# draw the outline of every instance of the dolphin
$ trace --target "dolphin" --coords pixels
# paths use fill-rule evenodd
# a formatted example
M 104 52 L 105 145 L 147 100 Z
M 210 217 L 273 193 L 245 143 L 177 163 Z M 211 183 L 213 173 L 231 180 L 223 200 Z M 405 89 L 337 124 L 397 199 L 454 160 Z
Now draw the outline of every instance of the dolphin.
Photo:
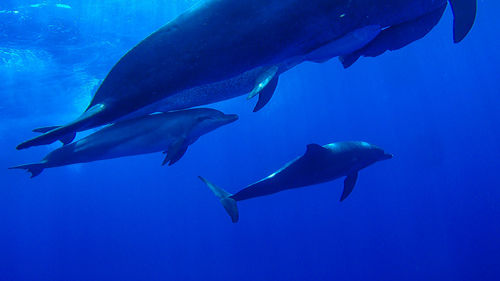
M 308 186 L 331 181 L 341 177 L 346 177 L 344 181 L 344 187 L 340 201 L 345 200 L 351 193 L 357 180 L 359 171 L 379 161 L 391 159 L 394 155 L 386 153 L 380 148 L 376 146 L 365 142 L 355 141 L 339 142 L 321 146 L 317 144 L 309 144 L 304 155 L 290 162 L 276 172 L 265 178 L 255 183 L 250 185 L 236 193 L 232 194 L 213 184 L 204 178 L 199 177 L 211 190 L 218 198 L 234 223 L 238 222 L 239 216 L 236 202 L 253 198 L 272 194 L 286 190 Z
M 146 38 L 121 58 L 104 79 L 87 109 L 79 118 L 61 127 L 57 127 L 39 136 L 18 145 L 17 150 L 51 143 L 63 138 L 71 138 L 75 133 L 121 120 L 158 111 L 164 112 L 208 104 L 247 94 L 249 98 L 260 96 L 254 111 L 259 110 L 269 102 L 277 86 L 280 74 L 305 61 L 322 62 L 338 56 L 345 67 L 352 65 L 359 57 L 379 55 L 388 50 L 396 50 L 426 35 L 439 20 L 449 1 L 454 14 L 454 41 L 458 43 L 467 35 L 475 20 L 477 0 L 265 0 L 209 0 L 200 3 L 179 16 Z
M 110 125 L 80 140 L 52 151 L 39 163 L 17 166 L 8 169 L 24 169 L 30 172 L 32 178 L 40 174 L 44 169 L 68 165 L 122 157 L 163 151 L 166 155 L 162 165 L 167 164 L 171 165 L 178 161 L 185 153 L 189 145 L 193 144 L 199 137 L 222 126 L 236 121 L 239 116 L 232 114 L 225 114 L 214 109 L 199 108 L 165 113 L 154 114 L 127 120 Z

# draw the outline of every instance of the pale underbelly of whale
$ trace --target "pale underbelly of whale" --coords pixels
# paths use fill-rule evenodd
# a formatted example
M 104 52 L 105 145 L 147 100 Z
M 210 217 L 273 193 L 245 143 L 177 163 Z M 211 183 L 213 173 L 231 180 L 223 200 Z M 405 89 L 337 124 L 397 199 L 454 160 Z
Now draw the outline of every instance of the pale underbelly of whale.
M 258 67 L 235 77 L 225 80 L 192 88 L 187 90 L 181 91 L 157 102 L 148 106 L 142 108 L 126 116 L 120 120 L 133 118 L 156 112 L 165 112 L 184 109 L 213 103 L 236 97 L 250 93 L 255 86 L 255 82 L 259 76 L 263 71 L 264 67 Z
M 270 66 L 261 66 L 229 79 L 196 87 L 176 93 L 148 106 L 142 108 L 126 116 L 120 120 L 127 119 L 157 112 L 165 112 L 184 109 L 214 103 L 233 98 L 250 93 L 256 86 L 256 81 Z M 353 52 L 363 47 L 375 38 L 381 30 L 380 26 L 367 26 L 349 33 L 310 52 L 303 56 L 290 59 L 277 66 L 278 70 L 276 76 L 305 61 L 323 62 L 327 60 L 335 57 Z

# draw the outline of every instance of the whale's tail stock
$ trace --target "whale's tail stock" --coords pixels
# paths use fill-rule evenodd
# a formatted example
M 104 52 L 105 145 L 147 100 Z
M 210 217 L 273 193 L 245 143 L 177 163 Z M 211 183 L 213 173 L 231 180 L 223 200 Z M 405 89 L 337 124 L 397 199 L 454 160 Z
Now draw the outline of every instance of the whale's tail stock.
M 213 184 L 204 178 L 200 176 L 199 175 L 199 179 L 203 181 L 210 189 L 219 199 L 224 208 L 231 218 L 232 222 L 234 223 L 238 222 L 239 216 L 238 210 L 236 202 L 231 196 L 234 195 L 217 186 Z
M 20 150 L 28 148 L 35 146 L 45 145 L 50 144 L 58 140 L 65 144 L 72 142 L 77 132 L 89 129 L 96 123 L 94 118 L 104 111 L 104 105 L 99 104 L 94 106 L 88 110 L 77 119 L 69 124 L 62 126 L 56 126 L 40 128 L 33 130 L 35 132 L 43 133 L 42 134 L 34 138 L 19 144 L 16 148 Z

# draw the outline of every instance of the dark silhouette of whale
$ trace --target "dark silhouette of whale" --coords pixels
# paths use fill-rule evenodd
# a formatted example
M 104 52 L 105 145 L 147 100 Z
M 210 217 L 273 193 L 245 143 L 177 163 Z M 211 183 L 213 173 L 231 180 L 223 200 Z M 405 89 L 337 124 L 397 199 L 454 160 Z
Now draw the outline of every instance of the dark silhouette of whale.
M 305 61 L 323 62 L 338 56 L 346 68 L 362 56 L 376 56 L 388 50 L 398 49 L 424 36 L 440 19 L 449 0 L 239 0 L 208 0 L 187 11 L 151 35 L 131 50 L 115 65 L 101 85 L 87 109 L 80 117 L 65 126 L 57 127 L 35 138 L 18 145 L 18 149 L 47 144 L 72 135 L 77 132 L 115 122 L 121 119 L 153 112 L 176 110 L 212 103 L 248 93 L 249 97 L 260 96 L 254 111 L 261 109 L 271 98 L 277 85 L 280 74 Z M 476 11 L 476 0 L 450 0 L 454 15 L 454 39 L 457 43 L 464 38 L 474 23 Z
M 327 182 L 345 176 L 344 185 L 344 189 L 340 201 L 343 201 L 352 192 L 360 170 L 379 161 L 390 159 L 394 156 L 386 153 L 380 147 L 363 142 L 339 142 L 322 146 L 315 144 L 308 145 L 306 153 L 302 156 L 290 162 L 276 172 L 265 178 L 245 188 L 234 194 L 229 193 L 206 180 L 202 176 L 200 178 L 212 191 L 220 200 L 225 209 L 230 216 L 233 223 L 237 222 L 239 218 L 236 202 L 253 198 L 272 194 L 286 190 Z
M 104 128 L 78 141 L 55 150 L 50 153 L 39 163 L 17 166 L 9 169 L 24 169 L 30 172 L 33 178 L 38 175 L 46 168 L 58 167 L 77 163 L 81 163 L 163 151 L 166 155 L 163 165 L 167 164 L 171 165 L 178 161 L 185 153 L 189 145 L 193 144 L 199 137 L 219 127 L 236 121 L 239 116 L 232 114 L 228 115 L 213 109 L 198 108 L 194 109 L 149 115 L 119 122 Z

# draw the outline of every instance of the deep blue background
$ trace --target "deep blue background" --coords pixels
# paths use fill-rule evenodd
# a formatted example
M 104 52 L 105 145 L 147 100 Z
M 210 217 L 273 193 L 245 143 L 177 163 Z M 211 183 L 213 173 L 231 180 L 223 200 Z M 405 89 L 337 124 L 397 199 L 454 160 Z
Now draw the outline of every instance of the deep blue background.
M 282 75 L 274 98 L 261 113 L 251 113 L 255 101 L 248 102 L 242 97 L 212 106 L 227 113 L 239 113 L 240 120 L 203 137 L 191 147 L 182 160 L 172 167 L 161 167 L 162 155 L 148 155 L 47 170 L 35 180 L 18 171 L 6 170 L 8 166 L 37 161 L 57 145 L 16 152 L 15 145 L 34 135 L 29 131 L 35 127 L 64 123 L 74 118 L 85 108 L 97 86 L 112 66 L 127 50 L 195 1 L 120 1 L 116 0 L 44 1 L 1 1 L 0 12 L 0 280 L 448 280 L 500 280 L 500 186 L 498 177 L 500 164 L 500 115 L 498 13 L 500 6 L 496 1 L 480 1 L 477 22 L 470 35 L 459 45 L 452 44 L 452 18 L 449 8 L 437 27 L 425 38 L 403 49 L 374 59 L 366 57 L 345 71 L 336 59 L 324 64 L 306 63 Z M 239 203 L 241 222 L 232 224 L 217 200 L 195 176 L 202 175 L 232 192 L 269 174 L 303 152 L 307 143 L 324 144 L 342 140 L 363 140 L 379 145 L 397 157 L 362 171 L 354 193 L 343 203 L 338 202 L 342 187 L 342 180 Z

